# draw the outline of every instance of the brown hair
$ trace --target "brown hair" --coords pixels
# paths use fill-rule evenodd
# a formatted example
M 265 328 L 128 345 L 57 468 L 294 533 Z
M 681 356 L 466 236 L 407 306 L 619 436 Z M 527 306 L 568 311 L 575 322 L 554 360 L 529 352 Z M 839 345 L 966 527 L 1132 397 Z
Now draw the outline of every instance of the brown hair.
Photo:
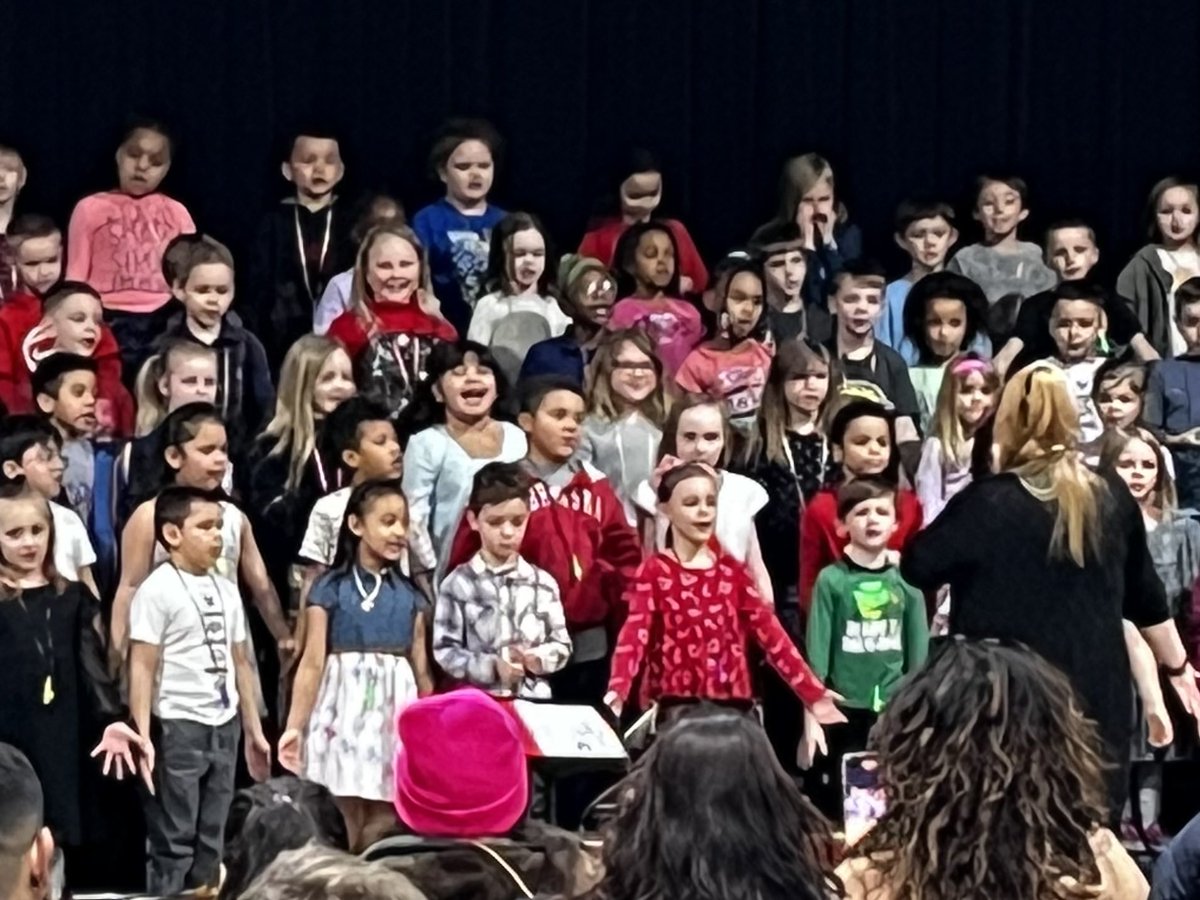
M 193 271 L 201 265 L 214 264 L 223 264 L 234 272 L 234 260 L 231 251 L 222 243 L 207 235 L 201 235 L 197 239 L 178 245 L 184 248 L 181 252 L 178 261 L 174 267 L 175 282 L 185 286 Z
M 787 454 L 785 450 L 789 420 L 789 407 L 786 397 L 786 386 L 788 382 L 812 372 L 816 367 L 824 367 L 830 376 L 827 393 L 816 414 L 815 425 L 819 432 L 824 432 L 822 419 L 837 391 L 837 383 L 840 373 L 838 365 L 827 348 L 804 337 L 780 342 L 769 370 L 758 414 L 758 426 L 744 444 L 741 456 L 744 463 L 751 464 L 762 455 L 770 462 L 789 466 Z
M 416 234 L 408 225 L 392 222 L 378 225 L 367 232 L 357 250 L 353 273 L 350 305 L 360 318 L 370 323 L 373 317 L 367 304 L 369 291 L 366 275 L 370 251 L 378 241 L 388 236 L 397 237 L 409 243 L 417 253 L 419 268 L 418 283 L 413 295 L 423 311 L 432 316 L 442 318 L 439 302 L 433 293 L 427 253 Z
M 940 442 L 944 457 L 955 465 L 966 466 L 971 458 L 970 436 L 964 433 L 958 411 L 958 397 L 969 376 L 978 373 L 983 376 L 985 389 L 994 395 L 1000 391 L 1001 379 L 990 362 L 973 353 L 964 353 L 953 358 L 946 364 L 945 372 L 938 394 L 930 434 Z
M 1200 188 L 1195 181 L 1186 180 L 1177 176 L 1168 176 L 1155 183 L 1149 193 L 1146 210 L 1148 238 L 1153 242 L 1161 242 L 1163 236 L 1157 222 L 1157 209 L 1163 195 L 1169 190 L 1176 188 L 1182 188 L 1191 192 L 1194 202 L 1200 205 Z
M 56 593 L 60 594 L 66 589 L 67 583 L 59 574 L 54 564 L 55 535 L 53 518 L 48 500 L 29 486 L 23 476 L 4 482 L 0 482 L 0 502 L 28 502 L 40 507 L 44 515 L 49 535 L 46 551 L 42 566 L 43 574 Z M 20 600 L 22 592 L 15 579 L 11 577 L 9 562 L 0 555 L 0 601 Z
M 655 373 L 656 385 L 653 391 L 640 405 L 638 411 L 657 426 L 661 428 L 665 419 L 667 407 L 663 368 L 651 340 L 642 329 L 623 329 L 604 333 L 589 365 L 590 374 L 589 411 L 594 415 L 607 421 L 614 421 L 620 417 L 619 401 L 614 395 L 611 385 L 611 377 L 616 368 L 618 354 L 625 343 L 629 343 L 648 357 Z
M 1127 429 L 1108 429 L 1101 438 L 1099 449 L 1099 470 L 1115 473 L 1120 456 L 1133 441 L 1138 440 L 1146 444 L 1154 454 L 1157 464 L 1157 475 L 1152 490 L 1152 504 L 1159 512 L 1168 513 L 1175 510 L 1178 505 L 1175 483 L 1167 466 L 1167 455 L 1161 443 L 1150 431 L 1139 427 L 1132 427 Z
M 658 460 L 660 461 L 667 456 L 677 456 L 677 433 L 682 415 L 689 410 L 703 406 L 711 406 L 719 412 L 722 423 L 723 447 L 719 462 L 721 466 L 726 465 L 731 456 L 732 442 L 732 431 L 725 402 L 707 395 L 687 393 L 673 403 L 663 427 L 663 435 L 659 445 Z
M 842 483 L 838 489 L 836 499 L 837 519 L 842 520 L 858 505 L 864 502 L 889 496 L 894 498 L 897 492 L 897 486 L 883 479 L 871 477 L 853 479 Z

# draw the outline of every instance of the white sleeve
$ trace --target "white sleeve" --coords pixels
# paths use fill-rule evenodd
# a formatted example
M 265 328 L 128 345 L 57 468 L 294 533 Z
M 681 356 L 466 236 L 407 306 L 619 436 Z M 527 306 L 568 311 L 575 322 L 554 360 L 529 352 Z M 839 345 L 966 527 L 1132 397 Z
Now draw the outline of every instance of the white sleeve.
M 337 536 L 333 529 L 330 514 L 322 508 L 323 504 L 319 500 L 312 510 L 298 554 L 302 560 L 328 566 L 332 565 L 335 552 Z
M 327 285 L 314 311 L 313 326 L 314 333 L 318 335 L 326 334 L 333 321 L 349 308 L 349 298 L 347 287 L 349 280 L 342 277 L 345 273 L 340 273 L 332 278 Z
M 231 644 L 239 644 L 247 641 L 247 631 L 246 620 L 243 603 L 236 585 L 227 579 L 217 577 L 219 586 L 226 598 L 226 607 L 229 617 L 229 631 Z
M 169 614 L 165 607 L 165 597 L 157 589 L 157 580 L 151 577 L 145 580 L 135 593 L 131 602 L 129 639 L 148 644 L 161 645 L 169 618 Z
M 64 508 L 57 514 L 59 529 L 55 536 L 56 552 L 62 542 L 62 550 L 76 570 L 95 564 L 97 558 L 85 526 L 77 513 L 72 510 Z
M 546 297 L 548 305 L 546 317 L 551 328 L 551 334 L 555 337 L 559 337 L 573 324 L 571 318 L 564 312 L 556 299 L 552 297 Z
M 432 503 L 431 499 L 442 465 L 446 458 L 446 447 L 438 430 L 431 428 L 422 430 L 413 436 L 405 450 L 402 478 L 402 487 L 410 509 L 410 519 L 425 523 L 429 531 L 433 530 L 430 520 Z
M 486 346 L 490 346 L 497 312 L 498 300 L 496 294 L 489 294 L 479 299 L 474 309 L 467 333 L 467 339 Z

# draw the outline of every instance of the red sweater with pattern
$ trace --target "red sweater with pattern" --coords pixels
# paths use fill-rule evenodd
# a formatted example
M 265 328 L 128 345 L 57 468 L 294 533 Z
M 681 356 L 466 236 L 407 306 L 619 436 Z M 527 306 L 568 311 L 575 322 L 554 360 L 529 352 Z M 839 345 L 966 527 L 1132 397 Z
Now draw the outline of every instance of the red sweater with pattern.
M 750 639 L 760 645 L 766 658 L 806 705 L 820 700 L 825 690 L 778 621 L 774 611 L 764 604 L 744 564 L 721 552 L 713 566 L 703 569 L 684 568 L 672 554 L 663 552 L 644 561 L 626 595 L 629 611 L 620 633 L 611 666 L 609 689 L 625 702 L 636 676 L 646 664 L 639 697 L 642 709 L 660 699 L 750 700 L 754 698 L 747 652 Z

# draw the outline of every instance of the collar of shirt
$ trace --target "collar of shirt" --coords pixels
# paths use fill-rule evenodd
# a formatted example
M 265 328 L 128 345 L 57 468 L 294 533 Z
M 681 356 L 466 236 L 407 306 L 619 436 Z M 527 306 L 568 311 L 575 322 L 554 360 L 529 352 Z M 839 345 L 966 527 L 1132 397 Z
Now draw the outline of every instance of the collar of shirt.
M 517 555 L 514 562 L 498 567 L 491 567 L 484 558 L 482 552 L 478 552 L 471 559 L 469 564 L 473 574 L 477 576 L 491 575 L 489 576 L 507 575 L 514 572 L 520 580 L 534 580 L 533 566 L 521 556 Z

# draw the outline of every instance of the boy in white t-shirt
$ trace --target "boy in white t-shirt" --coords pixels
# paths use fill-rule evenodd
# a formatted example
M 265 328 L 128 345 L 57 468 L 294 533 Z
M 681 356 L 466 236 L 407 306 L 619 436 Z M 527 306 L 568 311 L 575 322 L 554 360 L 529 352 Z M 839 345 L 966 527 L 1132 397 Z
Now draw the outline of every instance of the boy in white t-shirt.
M 386 408 L 363 397 L 354 397 L 340 403 L 329 415 L 325 424 L 324 435 L 327 449 L 353 474 L 349 485 L 322 497 L 314 504 L 299 551 L 299 561 L 304 570 L 301 604 L 302 609 L 312 585 L 321 574 L 333 565 L 339 536 L 350 494 L 354 487 L 368 480 L 398 478 L 402 470 L 402 456 L 399 442 Z M 400 565 L 432 604 L 433 598 L 429 576 L 436 565 L 436 557 L 424 522 L 409 522 L 408 557 Z
M 9 481 L 24 478 L 28 485 L 48 500 L 53 520 L 54 538 L 54 565 L 58 574 L 65 579 L 82 583 L 99 599 L 99 593 L 92 568 L 97 558 L 85 526 L 76 512 L 55 501 L 61 494 L 64 469 L 58 432 L 46 421 L 34 415 L 16 415 L 5 419 L 0 427 L 0 480 Z
M 234 794 L 240 710 L 246 760 L 251 776 L 260 782 L 270 775 L 270 747 L 263 734 L 255 700 L 259 689 L 250 658 L 243 604 L 235 584 L 210 572 L 221 551 L 221 495 L 193 488 L 168 487 L 157 497 L 155 512 L 155 534 L 170 556 L 139 585 L 130 608 L 130 710 L 140 734 L 149 734 L 156 749 L 155 794 L 144 797 L 147 832 L 147 892 L 161 897 L 218 885 L 225 822 Z

